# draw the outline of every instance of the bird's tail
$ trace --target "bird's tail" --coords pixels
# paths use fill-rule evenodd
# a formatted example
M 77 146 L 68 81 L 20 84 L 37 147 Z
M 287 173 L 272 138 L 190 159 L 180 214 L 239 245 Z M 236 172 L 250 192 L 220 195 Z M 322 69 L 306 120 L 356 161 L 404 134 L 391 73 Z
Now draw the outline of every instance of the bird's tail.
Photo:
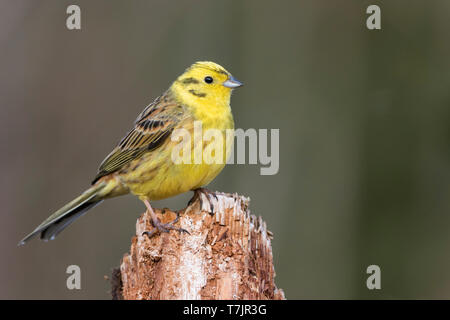
M 24 245 L 29 240 L 40 233 L 40 238 L 45 241 L 52 240 L 64 229 L 77 219 L 86 213 L 90 209 L 94 207 L 103 201 L 101 195 L 107 186 L 106 182 L 102 181 L 94 185 L 83 193 L 78 197 L 61 208 L 46 219 L 32 232 L 19 242 L 19 246 Z

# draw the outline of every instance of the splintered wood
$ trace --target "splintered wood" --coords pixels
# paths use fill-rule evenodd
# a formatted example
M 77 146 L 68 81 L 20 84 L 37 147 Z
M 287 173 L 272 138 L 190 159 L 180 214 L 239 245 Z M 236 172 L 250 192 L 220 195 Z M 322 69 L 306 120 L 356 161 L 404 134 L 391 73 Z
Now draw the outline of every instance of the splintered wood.
M 274 281 L 275 274 L 273 264 L 271 244 L 271 235 L 262 219 L 250 214 L 248 208 L 249 199 L 241 196 L 218 193 L 209 199 L 203 194 L 185 209 L 179 212 L 180 216 L 179 221 L 174 225 L 186 229 L 190 234 L 175 232 L 157 234 L 150 238 L 142 233 L 153 228 L 148 215 L 144 213 L 137 221 L 136 234 L 132 240 L 130 253 L 124 255 L 119 269 L 113 273 L 113 297 L 128 299 L 284 299 L 284 292 L 276 287 Z M 176 218 L 176 213 L 167 210 L 154 210 L 163 223 L 167 223 Z M 210 215 L 210 204 L 210 199 L 214 212 Z

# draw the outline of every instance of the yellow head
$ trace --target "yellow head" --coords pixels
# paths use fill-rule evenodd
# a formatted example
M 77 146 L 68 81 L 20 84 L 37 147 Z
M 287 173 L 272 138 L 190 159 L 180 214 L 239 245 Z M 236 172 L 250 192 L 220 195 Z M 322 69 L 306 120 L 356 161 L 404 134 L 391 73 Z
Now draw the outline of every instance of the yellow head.
M 170 89 L 177 97 L 181 101 L 189 106 L 204 105 L 212 105 L 216 104 L 225 105 L 229 105 L 231 93 L 233 89 L 243 85 L 242 83 L 232 77 L 230 73 L 221 66 L 213 62 L 196 62 L 185 71 L 172 85 Z

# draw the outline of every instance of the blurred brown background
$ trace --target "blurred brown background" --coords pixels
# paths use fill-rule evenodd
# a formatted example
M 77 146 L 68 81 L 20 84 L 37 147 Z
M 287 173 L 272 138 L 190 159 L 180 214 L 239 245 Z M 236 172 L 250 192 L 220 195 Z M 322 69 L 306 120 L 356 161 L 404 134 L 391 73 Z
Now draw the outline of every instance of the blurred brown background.
M 450 298 L 450 71 L 450 2 L 440 1 L 178 1 L 18 1 L 0 2 L 0 123 L 1 157 L 0 298 L 110 299 L 108 282 L 103 279 L 128 251 L 137 216 L 145 210 L 141 202 L 131 195 L 104 202 L 48 244 L 36 240 L 19 249 L 15 244 L 42 220 L 88 187 L 97 167 L 131 125 L 138 113 L 168 86 L 188 66 L 196 60 L 216 60 L 246 84 L 233 95 L 232 104 L 237 128 L 280 128 L 280 172 L 274 176 L 261 176 L 257 165 L 229 165 L 214 182 L 210 188 L 251 196 L 251 211 L 264 217 L 275 236 L 273 243 L 277 285 L 284 289 L 288 299 L 357 298 Z M 78 4 L 82 12 L 82 31 L 68 31 L 65 26 L 67 5 Z M 367 5 L 377 4 L 381 6 L 382 31 L 370 31 L 365 27 Z M 81 266 L 82 290 L 69 291 L 66 287 L 66 266 L 73 264 Z M 381 290 L 369 291 L 366 287 L 366 267 L 372 264 L 381 266 Z M 157 207 L 183 208 L 191 193 L 153 204 Z

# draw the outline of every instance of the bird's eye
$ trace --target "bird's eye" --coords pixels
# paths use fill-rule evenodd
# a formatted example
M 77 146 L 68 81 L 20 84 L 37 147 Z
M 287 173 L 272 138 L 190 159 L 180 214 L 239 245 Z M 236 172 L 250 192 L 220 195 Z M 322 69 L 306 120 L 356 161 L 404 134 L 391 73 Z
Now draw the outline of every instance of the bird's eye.
M 208 76 L 204 78 L 204 81 L 209 84 L 211 84 L 213 82 L 213 78 L 209 76 Z

